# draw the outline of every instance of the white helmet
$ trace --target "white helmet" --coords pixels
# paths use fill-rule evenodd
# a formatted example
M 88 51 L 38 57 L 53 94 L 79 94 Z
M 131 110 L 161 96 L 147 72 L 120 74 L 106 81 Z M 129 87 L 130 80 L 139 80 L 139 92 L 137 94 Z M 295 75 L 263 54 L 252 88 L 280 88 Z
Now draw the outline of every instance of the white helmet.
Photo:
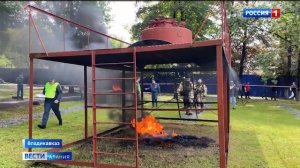
M 202 83 L 202 79 L 198 79 L 198 82 L 201 83 Z

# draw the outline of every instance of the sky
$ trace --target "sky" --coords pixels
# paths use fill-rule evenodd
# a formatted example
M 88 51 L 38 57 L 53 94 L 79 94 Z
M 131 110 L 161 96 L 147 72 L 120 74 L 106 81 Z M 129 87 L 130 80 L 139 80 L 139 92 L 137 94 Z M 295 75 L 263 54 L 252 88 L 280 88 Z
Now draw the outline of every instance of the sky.
M 112 20 L 110 23 L 110 29 L 109 27 L 108 32 L 110 35 L 114 35 L 118 38 L 122 39 L 127 42 L 132 42 L 130 39 L 131 36 L 129 31 L 131 26 L 135 23 L 136 13 L 138 9 L 139 8 L 135 6 L 136 1 L 114 1 L 109 3 L 109 5 L 111 9 Z

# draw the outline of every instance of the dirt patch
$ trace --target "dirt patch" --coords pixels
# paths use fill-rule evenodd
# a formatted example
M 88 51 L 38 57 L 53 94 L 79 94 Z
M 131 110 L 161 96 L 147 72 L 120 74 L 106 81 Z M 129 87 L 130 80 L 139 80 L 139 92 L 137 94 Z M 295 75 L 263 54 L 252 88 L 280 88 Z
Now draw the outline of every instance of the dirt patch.
M 181 125 L 166 125 L 165 129 L 175 131 L 179 135 L 172 138 L 140 138 L 139 143 L 139 158 L 141 167 L 150 168 L 163 168 L 168 167 L 172 168 L 187 167 L 219 167 L 219 147 L 217 141 L 217 126 L 209 126 L 196 124 L 194 125 L 187 125 L 183 124 Z M 109 155 L 105 154 L 99 154 L 98 161 L 99 162 L 107 164 L 111 164 L 133 166 L 135 162 L 135 141 L 125 140 L 121 140 L 101 139 L 97 141 L 97 150 L 101 152 L 106 152 L 110 153 Z M 88 161 L 92 161 L 93 156 L 92 152 L 93 146 L 91 140 L 85 143 L 71 149 L 74 159 Z M 119 138 L 123 137 L 134 138 L 134 132 L 132 128 L 119 131 L 109 135 L 108 136 Z M 130 154 L 127 156 L 116 156 L 111 153 Z

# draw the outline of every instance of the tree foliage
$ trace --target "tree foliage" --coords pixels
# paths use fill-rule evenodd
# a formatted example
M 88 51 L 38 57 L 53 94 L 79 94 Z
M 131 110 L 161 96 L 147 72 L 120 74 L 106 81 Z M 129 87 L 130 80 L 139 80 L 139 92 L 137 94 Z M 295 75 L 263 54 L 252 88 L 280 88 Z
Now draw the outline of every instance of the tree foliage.
M 5 1 L 0 4 L 0 15 L 1 19 L 0 28 L 0 54 L 2 54 L 8 59 L 17 67 L 24 67 L 28 66 L 27 62 L 28 58 L 28 19 L 27 12 L 22 7 L 28 2 Z M 108 4 L 110 2 L 104 1 L 30 1 L 30 4 L 42 9 L 74 21 L 92 28 L 96 30 L 104 32 L 108 26 L 111 19 Z M 54 19 L 38 12 L 32 12 L 35 23 L 46 46 L 49 51 L 58 51 L 58 47 L 62 49 L 63 34 L 62 21 L 58 19 L 52 20 Z M 88 41 L 87 39 L 87 35 L 82 33 L 83 31 L 75 27 L 65 23 L 65 31 L 67 32 L 66 39 L 72 42 L 75 48 L 84 49 Z M 35 34 L 33 27 L 32 28 L 32 43 L 33 51 L 38 52 L 43 51 Z M 103 38 L 98 35 L 91 34 L 90 42 L 103 42 Z

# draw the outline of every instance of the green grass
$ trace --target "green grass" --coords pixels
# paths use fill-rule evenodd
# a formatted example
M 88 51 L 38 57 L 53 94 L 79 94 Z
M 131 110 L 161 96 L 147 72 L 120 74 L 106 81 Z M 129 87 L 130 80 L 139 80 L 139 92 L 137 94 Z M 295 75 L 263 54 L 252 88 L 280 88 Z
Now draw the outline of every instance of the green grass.
M 300 164 L 300 119 L 291 114 L 278 106 L 278 101 L 252 100 L 245 104 L 238 102 L 237 109 L 231 111 L 230 137 L 228 167 L 232 168 L 259 167 L 282 168 L 280 167 L 297 168 Z M 184 148 L 173 150 L 153 148 L 145 148 L 141 150 L 142 163 L 143 167 L 167 167 L 172 164 L 172 167 L 206 167 L 216 167 L 215 163 L 219 162 L 216 153 L 210 151 L 216 151 L 209 148 L 202 150 L 191 150 Z M 27 133 L 28 127 L 26 123 L 19 125 L 0 129 L 0 167 L 23 167 L 28 166 L 28 162 L 21 161 L 21 153 L 27 150 L 22 148 L 21 140 L 28 137 Z M 76 112 L 68 113 L 63 115 L 64 124 L 62 127 L 58 126 L 56 118 L 52 117 L 50 118 L 48 126 L 46 130 L 40 130 L 35 127 L 41 120 L 34 120 L 34 125 L 33 138 L 62 138 L 64 143 L 70 142 L 83 138 L 83 111 Z M 217 128 L 211 124 L 202 123 L 195 125 L 191 122 L 188 127 L 184 127 L 176 126 L 164 121 L 166 129 L 173 129 L 181 134 L 196 134 L 200 136 L 207 136 L 217 140 Z M 89 144 L 86 144 L 84 149 L 77 147 L 82 150 L 74 150 L 75 157 L 84 156 L 91 156 Z M 154 112 L 154 116 L 178 117 L 178 112 Z M 216 119 L 216 112 L 205 112 L 200 118 Z M 99 120 L 110 120 L 107 111 L 99 111 L 103 115 L 97 115 Z M 91 112 L 89 112 L 89 134 L 91 134 Z M 162 96 L 159 100 L 170 100 L 170 97 Z M 120 161 L 107 159 L 106 162 L 111 163 Z M 39 165 L 35 167 L 49 167 L 49 165 Z M 164 105 L 162 108 L 171 108 L 172 106 Z M 108 128 L 101 127 L 98 131 Z M 151 106 L 151 104 L 147 104 L 146 107 Z M 188 154 L 189 157 L 183 158 Z
M 7 119 L 16 117 L 26 115 L 28 114 L 28 104 L 24 104 L 26 105 L 23 105 L 12 107 L 1 109 L 0 110 L 0 119 Z M 64 102 L 60 104 L 60 109 L 65 109 L 69 107 L 75 106 L 79 106 L 82 105 L 83 107 L 83 102 L 81 101 L 70 101 L 68 102 Z M 41 105 L 33 106 L 33 114 L 39 113 L 43 112 L 43 103 L 39 104 Z
M 0 91 L 0 101 L 7 101 L 12 100 L 12 96 L 17 96 L 17 89 L 12 88 L 10 85 L 9 88 L 1 88 Z M 29 94 L 29 90 L 25 87 L 24 88 L 24 94 L 23 98 L 28 98 Z M 42 90 L 40 89 L 34 89 L 34 95 L 37 94 L 41 94 L 42 92 Z
M 229 149 L 229 167 L 272 167 L 276 168 L 283 167 L 287 167 L 291 168 L 300 167 L 300 143 L 299 139 L 300 131 L 300 119 L 277 106 L 279 102 L 260 100 L 251 100 L 244 106 L 238 106 L 236 110 L 231 111 L 231 129 Z
M 47 129 L 43 130 L 37 128 L 36 125 L 40 123 L 42 119 L 33 120 L 33 138 L 47 138 L 56 139 L 54 138 L 62 139 L 64 144 L 78 140 L 83 138 L 84 132 L 84 115 L 83 111 L 77 111 L 62 115 L 63 121 L 63 126 L 59 126 L 56 117 L 50 117 L 47 125 Z M 24 167 L 28 166 L 29 162 L 22 161 L 22 152 L 28 151 L 22 147 L 22 140 L 28 137 L 28 123 L 23 123 L 23 124 L 0 129 L 0 163 L 0 167 L 10 168 L 17 167 Z M 109 120 L 108 118 L 107 111 L 102 111 L 103 115 L 98 115 L 98 120 Z M 89 123 L 89 135 L 91 135 L 92 127 L 91 123 L 92 119 L 91 111 L 89 111 L 88 119 Z M 104 127 L 102 126 L 97 129 L 99 132 L 108 129 L 108 127 Z M 36 149 L 33 151 L 41 151 L 44 149 Z M 49 167 L 47 166 L 41 166 L 44 167 Z

